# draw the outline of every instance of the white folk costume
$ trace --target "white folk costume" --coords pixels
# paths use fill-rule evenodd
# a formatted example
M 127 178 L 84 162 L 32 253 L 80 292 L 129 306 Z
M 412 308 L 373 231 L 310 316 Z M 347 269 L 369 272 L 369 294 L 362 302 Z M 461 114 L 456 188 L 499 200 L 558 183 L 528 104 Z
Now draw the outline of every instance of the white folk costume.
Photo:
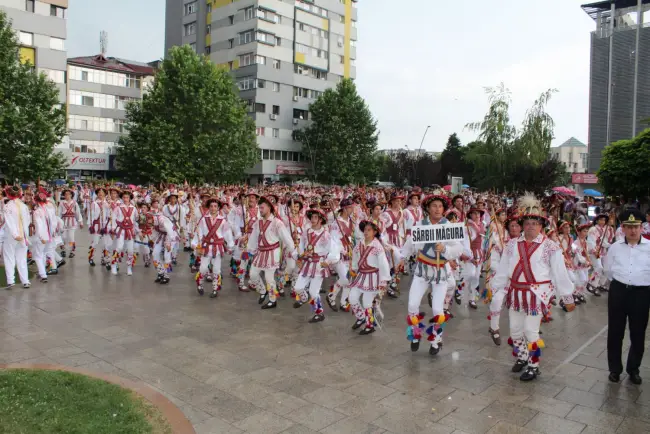
M 489 263 L 486 284 L 487 300 L 489 300 L 489 311 L 488 318 L 490 322 L 490 328 L 493 339 L 500 344 L 500 336 L 499 332 L 500 326 L 500 317 L 503 306 L 503 301 L 506 293 L 502 291 L 497 294 L 493 294 L 491 281 L 495 276 L 503 255 L 506 245 L 510 238 L 503 224 L 495 221 L 491 223 L 490 230 L 490 237 L 488 249 L 488 259 Z M 496 215 L 500 214 L 497 211 Z
M 461 275 L 463 283 L 463 290 L 468 298 L 469 303 L 472 308 L 476 308 L 476 301 L 480 295 L 479 288 L 480 276 L 483 264 L 483 240 L 485 236 L 485 228 L 482 221 L 477 223 L 469 217 L 466 221 L 466 225 L 468 232 L 471 254 L 463 263 Z M 469 214 L 477 211 L 481 216 L 485 214 L 477 209 L 470 209 Z
M 212 282 L 212 290 L 211 297 L 214 298 L 221 289 L 222 284 L 221 265 L 223 255 L 227 250 L 231 252 L 234 247 L 234 238 L 230 227 L 227 220 L 220 214 L 213 216 L 208 212 L 198 223 L 196 234 L 192 242 L 192 247 L 197 249 L 201 256 L 200 267 L 198 272 L 195 277 L 198 292 L 202 295 L 204 291 L 203 286 L 205 278 L 208 273 L 211 265 L 214 274 Z
M 565 305 L 573 303 L 573 295 L 574 286 L 568 274 L 560 246 L 541 233 L 533 241 L 527 241 L 523 235 L 508 242 L 496 274 L 491 282 L 495 292 L 506 291 L 506 306 L 509 310 L 510 334 L 513 345 L 513 354 L 517 359 L 512 372 L 519 372 L 527 365 L 526 371 L 521 376 L 522 381 L 534 380 L 539 373 L 539 360 L 544 343 L 539 336 L 539 330 L 544 309 L 548 307 L 552 295 L 555 290 Z M 534 196 L 528 195 L 518 200 L 521 208 L 520 222 L 530 219 L 543 220 L 541 206 Z
M 304 232 L 299 243 L 298 254 L 300 267 L 294 288 L 296 301 L 295 308 L 309 301 L 312 309 L 313 317 L 310 322 L 318 322 L 324 320 L 324 313 L 321 301 L 320 290 L 324 279 L 330 276 L 329 264 L 338 261 L 338 250 L 332 246 L 331 236 L 325 225 L 317 230 L 311 228 Z M 322 211 L 312 210 L 306 213 L 310 217 L 314 212 L 320 216 L 323 226 L 327 221 L 327 217 Z
M 582 240 L 578 237 L 572 244 L 574 279 L 575 291 L 576 297 L 584 299 L 587 284 L 589 280 L 589 273 L 591 266 L 590 257 L 589 257 L 587 240 Z
M 249 267 L 252 257 L 252 251 L 249 247 L 250 236 L 260 217 L 257 205 L 252 207 L 241 205 L 231 210 L 232 219 L 231 224 L 233 228 L 237 242 L 234 253 L 236 272 L 236 276 L 240 290 L 246 290 L 245 280 L 246 276 L 249 271 Z
M 375 314 L 373 307 L 373 303 L 376 297 L 380 296 L 380 290 L 386 287 L 390 279 L 390 268 L 383 245 L 377 237 L 368 243 L 363 239 L 358 242 L 352 251 L 350 294 L 349 298 L 352 311 L 356 318 L 353 330 L 363 326 L 362 334 L 368 334 L 374 331 L 376 323 Z M 371 223 L 365 221 L 359 224 L 364 226 Z
M 602 226 L 596 224 L 589 229 L 587 241 L 589 246 L 589 258 L 593 268 L 591 277 L 587 289 L 590 292 L 595 295 L 599 294 L 596 290 L 605 288 L 607 282 L 607 278 L 604 273 L 603 264 L 607 250 L 613 241 L 614 235 L 614 231 L 612 227 L 606 224 Z M 604 215 L 599 215 L 596 220 L 607 216 Z
M 178 193 L 171 193 L 167 198 L 167 203 L 162 208 L 162 214 L 171 220 L 175 230 L 182 239 L 184 232 L 184 228 L 186 223 L 185 218 L 185 208 L 179 203 L 171 204 L 170 198 L 175 195 L 178 199 Z M 179 247 L 178 243 L 172 246 L 172 262 L 175 264 Z
M 69 200 L 62 200 L 59 204 L 58 209 L 59 217 L 64 221 L 63 234 L 63 241 L 70 249 L 69 256 L 70 258 L 74 257 L 76 249 L 75 235 L 77 228 L 84 226 L 80 208 L 77 202 L 72 199 Z
M 423 211 L 421 207 L 417 206 L 410 205 L 404 210 L 405 226 L 405 235 L 407 239 L 411 235 L 412 229 L 415 226 L 423 219 Z M 412 257 L 408 258 L 408 273 L 412 272 L 412 270 L 415 264 L 415 259 L 412 255 Z M 408 196 L 409 201 L 414 196 L 420 197 L 420 193 L 413 193 Z
M 420 245 L 413 244 L 412 238 L 408 238 L 403 250 L 402 257 L 408 257 L 415 253 L 416 259 L 411 286 L 409 292 L 407 324 L 407 338 L 411 343 L 411 351 L 418 351 L 424 327 L 423 321 L 425 314 L 420 309 L 421 299 L 431 286 L 432 292 L 432 303 L 433 325 L 427 328 L 428 340 L 431 344 L 430 354 L 435 355 L 440 350 L 444 328 L 450 316 L 444 312 L 444 304 L 447 292 L 449 268 L 447 266 L 448 261 L 459 258 L 463 251 L 463 246 L 461 242 L 453 241 L 443 244 L 443 250 L 437 255 L 436 250 L 437 242 Z M 432 201 L 439 201 L 444 204 L 445 210 L 448 206 L 448 198 L 442 194 L 427 196 L 422 203 L 424 211 Z M 444 216 L 436 223 L 431 222 L 430 218 L 427 214 L 419 225 L 444 224 L 449 222 Z
M 94 255 L 96 249 L 101 246 L 102 250 L 101 266 L 106 265 L 109 260 L 109 252 L 108 248 L 111 243 L 110 235 L 108 230 L 108 226 L 110 221 L 111 211 L 109 204 L 106 200 L 97 198 L 90 203 L 87 211 L 88 215 L 87 223 L 91 237 L 91 243 L 88 254 L 88 261 L 91 266 L 95 266 Z
M 405 243 L 406 234 L 404 210 L 400 209 L 398 210 L 388 209 L 381 214 L 381 219 L 384 224 L 385 232 L 382 232 L 382 241 L 387 254 L 388 261 L 391 268 L 391 279 L 389 286 L 388 295 L 392 297 L 396 297 L 397 286 L 398 282 L 398 275 L 402 270 L 397 269 L 400 259 L 400 251 Z M 398 196 L 392 196 L 391 200 L 404 198 Z
M 575 292 L 574 293 L 574 301 L 578 304 L 582 302 L 580 299 L 578 292 L 578 288 L 575 286 L 576 278 L 576 269 L 574 263 L 574 256 L 573 241 L 572 236 L 559 233 L 557 237 L 558 243 L 562 251 L 563 256 L 566 268 L 570 278 L 574 285 Z M 560 224 L 560 228 L 568 224 L 564 222 Z
M 115 209 L 111 216 L 111 232 L 114 236 L 114 248 L 111 266 L 111 271 L 113 275 L 117 274 L 118 259 L 124 250 L 127 254 L 127 275 L 131 275 L 134 261 L 134 242 L 139 231 L 138 224 L 138 210 L 131 202 L 129 205 L 121 204 Z
M 29 242 L 29 225 L 31 224 L 29 208 L 21 201 L 22 191 L 16 187 L 7 187 L 4 194 L 10 199 L 5 205 L 4 210 L 5 218 L 3 250 L 3 254 L 7 285 L 9 288 L 15 284 L 15 272 L 17 267 L 20 280 L 24 287 L 30 287 L 27 265 L 27 253 Z
M 293 240 L 287 228 L 282 221 L 271 213 L 267 218 L 261 218 L 254 223 L 248 242 L 247 249 L 254 255 L 251 263 L 250 276 L 251 281 L 259 291 L 260 296 L 259 301 L 262 305 L 268 292 L 268 302 L 261 307 L 264 309 L 276 307 L 276 299 L 279 294 L 275 279 L 275 273 L 281 262 L 281 249 L 287 249 L 293 256 L 295 251 Z
M 140 212 L 139 215 L 138 226 L 140 231 L 137 237 L 137 243 L 136 252 L 142 253 L 142 256 L 145 268 L 148 268 L 151 264 L 151 246 L 153 243 L 153 230 L 154 218 L 151 212 Z
M 284 217 L 283 220 L 290 232 L 296 249 L 298 248 L 301 239 L 303 235 L 310 227 L 310 223 L 302 212 L 302 205 L 301 210 L 296 214 L 290 211 L 290 214 Z M 296 279 L 299 271 L 296 260 L 292 258 L 289 251 L 285 250 L 284 253 L 284 280 L 283 284 L 286 286 Z
M 172 265 L 172 251 L 174 243 L 178 242 L 179 236 L 171 220 L 156 210 L 152 210 L 151 215 L 153 217 L 152 228 L 152 239 L 154 243 L 152 254 L 153 264 L 157 271 L 156 283 L 166 284 L 170 282 L 169 275 Z
M 32 213 L 32 220 L 34 227 L 34 235 L 32 238 L 32 257 L 37 266 L 38 274 L 42 281 L 47 281 L 46 256 L 46 252 L 48 245 L 53 246 L 53 229 L 50 225 L 50 218 L 46 204 L 47 199 L 45 196 L 42 200 L 38 200 L 35 205 L 35 209 Z
M 337 296 L 342 290 L 340 301 L 341 308 L 348 311 L 350 307 L 349 299 L 350 287 L 349 272 L 351 265 L 353 250 L 358 242 L 363 236 L 351 216 L 346 219 L 339 215 L 333 223 L 329 227 L 332 238 L 333 245 L 339 253 L 339 257 L 336 263 L 335 268 L 337 275 L 337 280 L 331 288 L 327 296 L 328 305 L 334 310 L 338 310 L 336 303 Z M 342 203 L 347 206 L 347 202 Z
M 46 204 L 50 226 L 52 230 L 52 241 L 48 245 L 46 251 L 46 265 L 48 269 L 48 274 L 57 274 L 59 264 L 63 265 L 64 263 L 63 259 L 55 247 L 63 245 L 62 235 L 63 229 L 63 220 L 58 216 L 56 207 L 51 197 L 50 197 Z

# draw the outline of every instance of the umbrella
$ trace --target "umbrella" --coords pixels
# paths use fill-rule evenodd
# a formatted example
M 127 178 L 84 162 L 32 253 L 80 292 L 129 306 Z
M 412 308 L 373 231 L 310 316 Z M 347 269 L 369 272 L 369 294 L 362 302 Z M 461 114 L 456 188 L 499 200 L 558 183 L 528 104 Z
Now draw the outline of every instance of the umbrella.
M 565 187 L 554 187 L 552 190 L 557 193 L 563 194 L 571 196 L 575 196 L 576 194 L 577 193 L 573 190 L 569 188 Z
M 603 196 L 602 193 L 593 189 L 587 189 L 583 191 L 584 196 L 601 197 Z
M 55 185 L 59 186 L 64 185 L 67 183 L 66 180 L 58 179 L 59 180 L 55 180 Z
M 463 183 L 462 188 L 470 188 L 470 186 L 466 184 L 464 184 Z
M 129 184 L 128 187 L 129 189 L 134 190 L 136 189 L 136 186 L 132 184 Z
M 444 187 L 443 185 L 443 190 L 447 191 L 451 191 L 452 187 L 451 185 L 445 185 Z

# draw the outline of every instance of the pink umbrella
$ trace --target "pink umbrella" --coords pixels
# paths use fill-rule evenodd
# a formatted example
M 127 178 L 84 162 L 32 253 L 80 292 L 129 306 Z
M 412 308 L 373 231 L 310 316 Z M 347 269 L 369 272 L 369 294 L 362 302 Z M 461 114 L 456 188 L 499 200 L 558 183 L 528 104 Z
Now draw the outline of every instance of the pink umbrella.
M 564 187 L 560 186 L 558 187 L 554 187 L 552 190 L 557 193 L 563 194 L 571 196 L 575 196 L 576 194 L 576 192 L 571 189 L 567 187 Z
M 451 191 L 452 187 L 451 185 L 446 185 L 442 188 L 446 191 Z
M 132 184 L 128 185 L 128 188 L 132 190 L 135 190 L 136 188 L 136 186 Z

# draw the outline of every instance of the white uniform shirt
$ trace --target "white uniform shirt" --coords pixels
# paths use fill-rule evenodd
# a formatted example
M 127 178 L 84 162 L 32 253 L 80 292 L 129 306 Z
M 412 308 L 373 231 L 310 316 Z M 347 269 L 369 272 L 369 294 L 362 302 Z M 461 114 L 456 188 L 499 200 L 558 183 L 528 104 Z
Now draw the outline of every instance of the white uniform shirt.
M 608 259 L 605 265 L 605 273 L 609 280 L 616 280 L 626 285 L 639 286 L 650 286 L 650 241 L 641 237 L 639 244 L 635 245 L 628 244 L 625 240 L 617 242 L 611 246 L 608 252 Z

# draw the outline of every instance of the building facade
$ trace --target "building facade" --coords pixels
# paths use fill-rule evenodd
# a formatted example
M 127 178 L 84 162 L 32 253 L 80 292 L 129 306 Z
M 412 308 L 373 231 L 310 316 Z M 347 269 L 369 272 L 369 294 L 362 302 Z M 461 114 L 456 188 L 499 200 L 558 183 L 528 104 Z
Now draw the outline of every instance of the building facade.
M 0 0 L 0 10 L 4 11 L 10 20 L 19 40 L 21 60 L 32 64 L 38 72 L 46 74 L 51 80 L 55 82 L 59 90 L 59 102 L 64 105 L 66 101 L 66 59 L 67 17 L 68 0 Z
M 310 118 L 309 105 L 325 90 L 335 86 L 344 77 L 355 78 L 357 4 L 354 0 L 166 0 L 166 28 L 165 47 L 166 51 L 173 46 L 188 44 L 200 54 L 207 54 L 213 62 L 231 71 L 239 88 L 241 98 L 247 102 L 250 114 L 255 120 L 261 161 L 248 172 L 253 183 L 289 176 L 299 177 L 306 174 L 309 165 L 301 150 L 301 144 L 292 140 L 293 130 L 304 128 Z
M 565 164 L 567 172 L 572 173 L 586 173 L 588 170 L 588 146 L 575 138 L 572 137 L 560 145 L 551 149 L 551 156 L 555 157 L 561 162 Z
M 129 101 L 140 100 L 153 80 L 155 69 L 148 64 L 107 57 L 101 55 L 71 58 L 67 62 L 69 147 L 62 152 L 68 157 L 67 177 L 71 179 L 80 180 L 102 179 L 106 178 L 111 167 L 119 137 L 126 133 L 126 106 Z
M 604 148 L 609 144 L 619 140 L 632 138 L 649 126 L 644 121 L 650 118 L 650 12 L 650 0 L 604 0 L 582 6 L 583 10 L 593 18 L 596 24 L 596 29 L 591 36 L 590 106 L 589 111 L 589 152 L 588 169 L 590 173 L 595 173 L 599 168 Z

